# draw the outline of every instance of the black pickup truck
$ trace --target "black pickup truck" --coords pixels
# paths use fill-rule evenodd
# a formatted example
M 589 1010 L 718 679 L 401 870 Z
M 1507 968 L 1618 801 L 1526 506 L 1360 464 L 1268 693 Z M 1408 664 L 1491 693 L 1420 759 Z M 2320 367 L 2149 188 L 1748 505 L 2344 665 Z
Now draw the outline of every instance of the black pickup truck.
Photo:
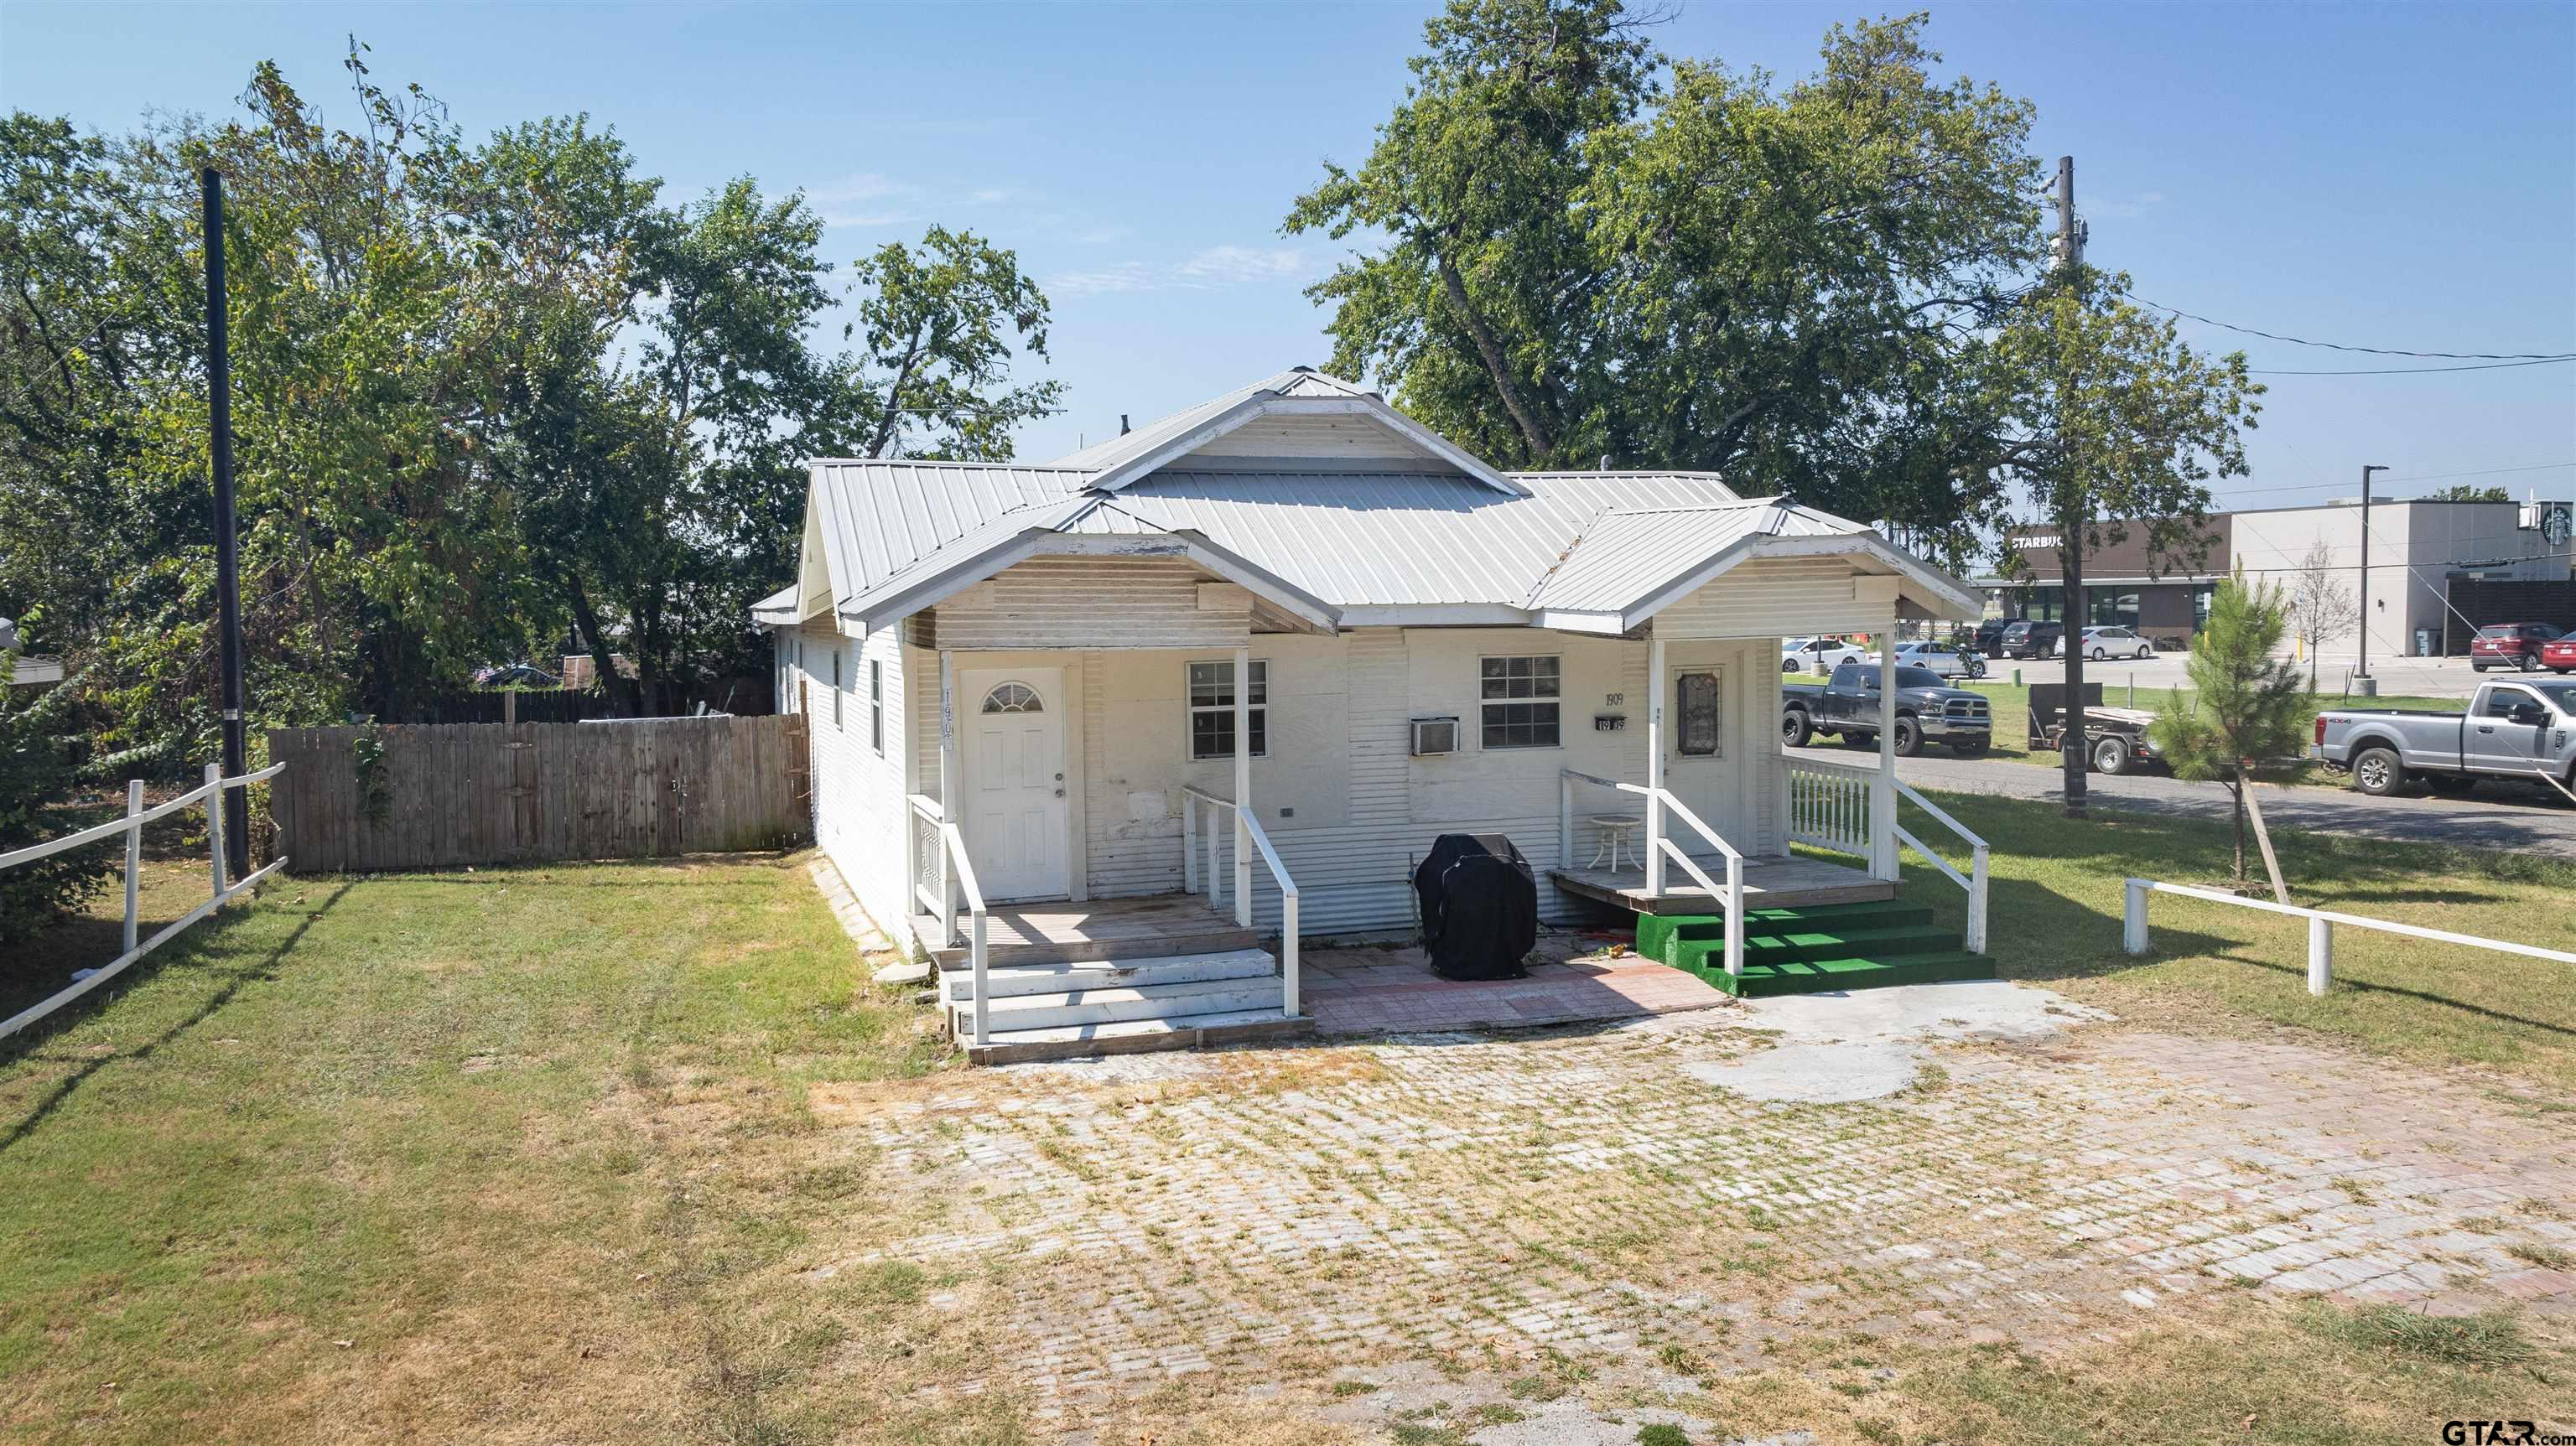
M 1964 757 L 1986 753 L 1992 737 L 1988 700 L 1975 692 L 1946 686 L 1938 675 L 1926 668 L 1901 666 L 1896 670 L 1897 710 L 1894 744 L 1898 756 L 1916 756 L 1927 738 L 1945 742 Z M 1786 746 L 1802 746 L 1815 735 L 1839 736 L 1847 743 L 1874 743 L 1881 715 L 1878 666 L 1870 663 L 1846 663 L 1839 665 L 1823 685 L 1782 683 L 1781 732 Z

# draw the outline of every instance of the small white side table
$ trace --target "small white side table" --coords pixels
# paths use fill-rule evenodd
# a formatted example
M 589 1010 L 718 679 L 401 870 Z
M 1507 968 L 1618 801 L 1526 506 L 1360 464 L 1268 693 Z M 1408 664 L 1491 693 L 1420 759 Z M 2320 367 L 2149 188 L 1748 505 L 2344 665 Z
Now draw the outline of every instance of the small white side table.
M 1597 849 L 1590 867 L 1601 867 L 1606 857 L 1611 870 L 1623 867 L 1621 860 L 1624 851 L 1630 864 L 1643 864 L 1634 841 L 1634 835 L 1645 826 L 1643 818 L 1605 815 L 1591 817 L 1587 820 L 1597 831 Z

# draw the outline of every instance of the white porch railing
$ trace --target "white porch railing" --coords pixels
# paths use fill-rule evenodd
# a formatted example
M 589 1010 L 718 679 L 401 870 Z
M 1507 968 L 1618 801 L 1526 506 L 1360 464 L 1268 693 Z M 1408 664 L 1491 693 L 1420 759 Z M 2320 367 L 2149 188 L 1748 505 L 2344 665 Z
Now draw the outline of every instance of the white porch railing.
M 1964 936 L 1968 952 L 1984 954 L 1987 942 L 1987 904 L 1990 845 L 1911 787 L 1898 780 L 1893 784 L 1897 794 L 1911 801 L 1971 846 L 1971 870 L 1966 876 L 1893 819 L 1890 824 L 1896 839 L 1919 853 L 1967 893 L 1967 909 Z
M 1573 787 L 1578 781 L 1642 796 L 1690 828 L 1716 849 L 1725 860 L 1726 882 L 1722 888 L 1687 853 L 1657 827 L 1658 812 L 1650 807 L 1647 846 L 1650 861 L 1657 851 L 1681 867 L 1692 880 L 1724 906 L 1724 967 L 1730 976 L 1741 976 L 1743 969 L 1744 927 L 1744 856 L 1668 790 L 1620 781 L 1569 769 L 1560 769 L 1559 867 L 1570 868 L 1574 847 Z
M 1185 892 L 1200 893 L 1202 880 L 1212 909 L 1223 904 L 1217 837 L 1219 812 L 1231 813 L 1234 820 L 1232 901 L 1238 925 L 1251 926 L 1251 857 L 1256 851 L 1280 889 L 1282 899 L 1281 950 L 1283 1016 L 1294 1019 L 1300 1012 L 1299 977 L 1300 893 L 1266 834 L 1248 812 L 1236 804 L 1193 787 L 1183 787 L 1182 841 Z M 1204 869 L 1199 859 L 1198 809 L 1203 805 L 1209 810 L 1205 839 Z
M 2574 953 L 2337 912 L 2294 906 L 2206 889 L 2132 877 L 2125 880 L 2124 923 L 2124 951 L 2135 956 L 2151 952 L 2147 897 L 2152 893 L 2172 894 L 2307 919 L 2309 952 L 2307 984 L 2310 994 L 2324 995 L 2331 986 L 2334 925 L 2341 925 L 2576 965 Z
M 988 1004 L 988 942 L 987 909 L 962 837 L 954 823 L 946 820 L 940 802 L 916 793 L 909 798 L 914 826 L 915 896 L 928 904 L 938 921 L 938 935 L 943 947 L 953 947 L 956 940 L 957 899 L 961 890 L 969 911 L 969 951 L 972 988 L 970 1042 L 978 1047 L 989 1043 Z
M 1868 857 L 1873 857 L 1872 801 L 1879 772 L 1805 758 L 1783 757 L 1788 774 L 1790 841 Z M 1966 948 L 1982 954 L 1987 938 L 1989 844 L 1913 788 L 1893 779 L 1893 795 L 1912 801 L 1970 846 L 1971 868 L 1964 874 L 1891 817 L 1887 824 L 1896 843 L 1915 850 L 1967 893 Z
M 1829 762 L 1784 755 L 1788 793 L 1789 840 L 1867 857 L 1871 851 L 1870 813 L 1875 771 Z
M 143 806 L 143 782 L 129 781 L 125 816 L 43 843 L 0 854 L 0 871 L 121 834 L 125 837 L 123 950 L 117 958 L 64 989 L 0 1023 L 0 1037 L 11 1035 L 100 987 L 160 946 L 232 899 L 257 887 L 287 862 L 281 857 L 238 881 L 226 881 L 223 793 L 275 777 L 285 770 L 284 762 L 239 777 L 223 778 L 218 764 L 208 763 L 201 786 L 147 810 Z M 212 890 L 210 897 L 145 941 L 138 941 L 142 826 L 202 801 L 206 809 Z

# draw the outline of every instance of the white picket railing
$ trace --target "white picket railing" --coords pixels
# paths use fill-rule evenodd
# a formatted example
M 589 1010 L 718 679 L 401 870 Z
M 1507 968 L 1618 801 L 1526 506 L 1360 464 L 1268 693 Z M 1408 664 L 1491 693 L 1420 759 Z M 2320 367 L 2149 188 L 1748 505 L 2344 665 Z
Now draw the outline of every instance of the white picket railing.
M 139 960 L 233 898 L 255 889 L 287 862 L 281 857 L 238 881 L 226 881 L 223 793 L 267 780 L 285 771 L 283 762 L 247 775 L 225 779 L 216 763 L 207 764 L 203 785 L 149 809 L 143 807 L 143 782 L 129 781 L 125 816 L 48 842 L 0 854 L 0 870 L 121 835 L 125 836 L 123 950 L 117 958 L 55 994 L 0 1023 L 0 1038 L 15 1034 L 110 981 Z M 146 940 L 138 940 L 142 827 L 202 801 L 206 809 L 212 890 L 209 898 Z
M 2131 877 L 2125 880 L 2124 921 L 2124 950 L 2137 956 L 2151 952 L 2147 907 L 2150 893 L 2165 893 L 2302 918 L 2308 921 L 2308 990 L 2313 996 L 2327 993 L 2332 981 L 2333 927 L 2341 925 L 2576 965 L 2576 953 L 2330 911 L 2294 906 L 2207 889 Z
M 954 823 L 946 819 L 940 802 L 917 794 L 908 796 L 914 825 L 915 894 L 937 916 L 940 947 L 955 946 L 957 901 L 961 891 L 969 914 L 968 941 L 972 995 L 970 1007 L 970 1042 L 978 1047 L 989 1043 L 988 930 L 987 907 L 961 835 Z M 923 870 L 930 870 L 935 886 L 920 881 Z
M 1788 788 L 1789 840 L 1867 857 L 1871 851 L 1871 798 L 1877 771 L 1805 758 L 1784 757 Z
M 1300 892 L 1266 834 L 1248 812 L 1230 801 L 1187 785 L 1182 789 L 1184 877 L 1185 892 L 1200 893 L 1203 877 L 1211 908 L 1222 904 L 1216 822 L 1221 812 L 1231 814 L 1235 822 L 1233 899 L 1238 923 L 1248 928 L 1251 921 L 1251 857 L 1257 852 L 1276 882 L 1282 896 L 1281 951 L 1283 1016 L 1295 1019 L 1300 1013 L 1299 982 Z M 1205 863 L 1202 871 L 1198 851 L 1197 812 L 1203 804 L 1209 811 L 1205 839 Z
M 1725 861 L 1726 883 L 1721 887 L 1668 835 L 1650 836 L 1646 848 L 1662 852 L 1723 907 L 1724 963 L 1727 974 L 1740 977 L 1743 970 L 1744 930 L 1744 856 L 1669 791 L 1560 768 L 1559 833 L 1559 867 L 1569 867 L 1573 848 L 1573 787 L 1576 781 L 1643 796 L 1683 823 L 1714 847 Z

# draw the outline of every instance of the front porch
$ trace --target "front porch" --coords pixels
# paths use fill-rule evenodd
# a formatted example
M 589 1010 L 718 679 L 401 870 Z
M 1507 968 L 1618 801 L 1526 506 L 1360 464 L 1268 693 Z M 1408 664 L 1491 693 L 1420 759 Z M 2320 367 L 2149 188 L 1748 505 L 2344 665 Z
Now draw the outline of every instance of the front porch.
M 1872 877 L 1866 869 L 1793 855 L 1785 858 L 1746 858 L 1743 889 L 1747 909 L 1794 908 L 1890 900 L 1898 896 L 1898 883 Z M 1714 895 L 1678 871 L 1668 875 L 1660 891 L 1651 890 L 1641 863 L 1623 868 L 1575 868 L 1554 870 L 1549 877 L 1564 892 L 1642 915 L 1699 915 L 1725 908 L 1724 894 Z

